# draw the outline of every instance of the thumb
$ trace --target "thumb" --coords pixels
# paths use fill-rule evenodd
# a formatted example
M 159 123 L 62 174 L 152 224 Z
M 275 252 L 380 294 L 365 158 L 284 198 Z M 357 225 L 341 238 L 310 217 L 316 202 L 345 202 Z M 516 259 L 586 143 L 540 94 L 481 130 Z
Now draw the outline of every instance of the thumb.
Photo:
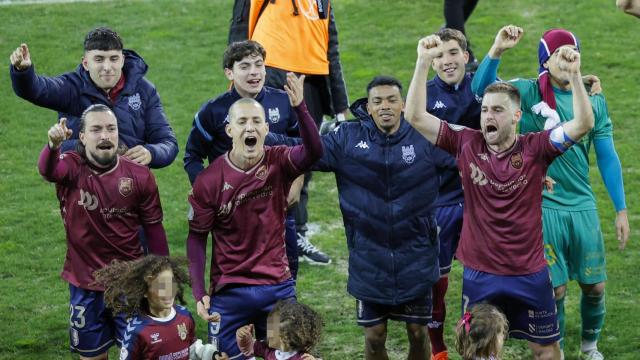
M 26 43 L 23 43 L 22 45 L 21 43 L 22 53 L 24 60 L 29 61 L 30 59 L 30 55 L 28 47 Z

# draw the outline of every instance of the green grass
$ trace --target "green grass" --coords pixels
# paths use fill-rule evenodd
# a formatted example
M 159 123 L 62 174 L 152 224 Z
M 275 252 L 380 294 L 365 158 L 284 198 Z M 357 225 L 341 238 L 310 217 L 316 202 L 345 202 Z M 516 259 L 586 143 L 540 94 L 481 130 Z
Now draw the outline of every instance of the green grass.
M 182 168 L 182 153 L 193 115 L 204 101 L 226 90 L 228 84 L 221 71 L 221 55 L 225 47 L 232 1 L 213 0 L 207 1 L 126 1 L 46 5 L 0 6 L 0 54 L 6 59 L 21 42 L 28 42 L 38 73 L 55 75 L 75 68 L 82 54 L 81 46 L 84 34 L 96 25 L 111 25 L 122 34 L 126 46 L 139 52 L 150 66 L 148 78 L 156 84 L 182 150 L 173 166 L 155 172 L 159 184 L 172 254 L 185 254 L 188 179 Z M 640 172 L 635 156 L 640 153 L 636 140 L 639 129 L 635 116 L 637 109 L 640 40 L 636 36 L 640 23 L 616 10 L 613 0 L 569 1 L 482 0 L 466 27 L 477 55 L 483 56 L 500 26 L 513 22 L 526 28 L 524 42 L 505 56 L 500 73 L 505 78 L 537 75 L 537 42 L 544 29 L 563 26 L 575 32 L 582 41 L 583 73 L 595 73 L 601 78 L 615 128 L 616 145 L 623 164 L 633 240 L 624 252 L 617 251 L 613 224 L 614 212 L 594 164 L 592 180 L 598 201 L 608 253 L 607 321 L 599 345 L 609 359 L 637 359 L 640 346 L 637 275 L 632 275 L 640 265 L 638 244 L 639 215 L 633 211 L 638 203 Z M 42 181 L 36 170 L 36 158 L 46 139 L 46 132 L 56 119 L 55 112 L 35 107 L 13 95 L 6 66 L 0 73 L 0 269 L 0 359 L 49 359 L 68 358 L 68 287 L 58 276 L 65 255 L 65 240 L 53 186 Z M 334 3 L 340 35 L 343 66 L 351 100 L 363 96 L 366 83 L 376 74 L 395 75 L 408 87 L 414 64 L 417 40 L 442 26 L 442 1 L 339 0 Z M 355 301 L 346 292 L 347 264 L 348 258 L 332 174 L 317 174 L 311 189 L 310 220 L 321 225 L 322 231 L 313 241 L 334 258 L 334 265 L 322 269 L 302 264 L 299 285 L 300 299 L 322 312 L 326 323 L 325 334 L 319 350 L 326 360 L 363 358 L 363 334 L 355 324 Z M 579 343 L 579 290 L 572 284 L 567 302 L 567 359 L 575 359 Z M 460 304 L 460 265 L 453 268 L 447 300 L 449 315 L 446 327 L 447 344 L 453 345 L 452 333 Z M 388 347 L 392 359 L 404 358 L 408 347 L 402 324 L 391 323 Z M 506 359 L 529 358 L 523 342 L 509 341 Z M 205 338 L 205 323 L 198 321 L 199 337 Z

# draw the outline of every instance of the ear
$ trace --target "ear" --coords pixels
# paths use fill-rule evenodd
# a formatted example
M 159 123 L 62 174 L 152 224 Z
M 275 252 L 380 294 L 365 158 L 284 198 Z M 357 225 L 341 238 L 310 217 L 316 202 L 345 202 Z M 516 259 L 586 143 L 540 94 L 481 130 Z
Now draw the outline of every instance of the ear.
M 370 103 L 368 100 L 366 105 L 367 113 L 371 115 L 372 113 L 370 107 Z
M 549 65 L 548 64 L 549 60 L 547 60 L 547 61 L 543 63 L 543 68 L 548 69 L 549 69 Z
M 86 140 L 85 133 L 84 131 L 80 131 L 79 134 L 79 139 L 83 145 L 86 145 Z
M 518 123 L 522 116 L 522 111 L 519 109 L 514 112 L 513 124 L 514 124 Z
M 229 138 L 232 138 L 230 125 L 228 124 L 226 125 L 225 126 L 225 132 Z
M 86 56 L 85 54 L 82 58 L 82 65 L 84 69 L 84 70 L 88 71 L 89 70 L 88 65 L 88 61 L 86 57 Z
M 464 51 L 463 54 L 465 61 L 464 63 L 467 64 L 469 61 L 469 53 L 468 51 Z
M 233 73 L 232 69 L 226 68 L 224 70 L 225 77 L 230 81 L 233 81 Z

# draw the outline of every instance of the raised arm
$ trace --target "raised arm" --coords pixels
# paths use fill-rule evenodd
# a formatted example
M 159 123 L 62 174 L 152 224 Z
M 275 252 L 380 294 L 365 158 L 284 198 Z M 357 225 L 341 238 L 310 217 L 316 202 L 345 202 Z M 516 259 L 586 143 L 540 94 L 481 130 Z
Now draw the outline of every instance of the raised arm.
M 436 143 L 441 123 L 440 119 L 430 114 L 426 111 L 427 105 L 427 75 L 434 58 L 442 55 L 442 41 L 437 35 L 430 35 L 420 40 L 417 49 L 417 59 L 414 74 L 408 91 L 404 115 L 406 120 L 429 141 L 434 144 Z
M 472 91 L 479 96 L 483 96 L 486 87 L 497 80 L 497 71 L 501 56 L 504 52 L 518 44 L 524 34 L 523 29 L 514 25 L 508 25 L 501 28 L 495 38 L 492 46 L 487 54 L 479 66 L 474 76 L 472 83 Z
M 569 80 L 572 88 L 574 119 L 563 124 L 564 134 L 574 141 L 578 141 L 594 127 L 594 116 L 591 104 L 585 87 L 583 83 L 580 71 L 580 54 L 576 51 L 568 47 L 563 47 L 558 50 L 559 52 L 556 58 L 556 64 L 559 70 L 565 74 Z
M 60 147 L 64 140 L 68 139 L 72 135 L 72 131 L 66 127 L 66 118 L 62 118 L 60 122 L 51 127 L 48 132 L 48 143 L 43 149 L 40 155 L 38 163 L 38 168 L 41 175 L 47 180 L 51 182 L 59 182 L 65 179 L 69 173 L 69 169 L 66 163 L 60 160 Z
M 287 73 L 287 82 L 285 89 L 289 96 L 291 105 L 295 110 L 298 118 L 300 135 L 302 141 L 302 145 L 295 146 L 291 151 L 290 158 L 295 167 L 303 171 L 309 169 L 323 154 L 323 148 L 319 133 L 314 121 L 307 109 L 306 105 L 303 100 L 304 75 L 297 77 L 292 73 Z

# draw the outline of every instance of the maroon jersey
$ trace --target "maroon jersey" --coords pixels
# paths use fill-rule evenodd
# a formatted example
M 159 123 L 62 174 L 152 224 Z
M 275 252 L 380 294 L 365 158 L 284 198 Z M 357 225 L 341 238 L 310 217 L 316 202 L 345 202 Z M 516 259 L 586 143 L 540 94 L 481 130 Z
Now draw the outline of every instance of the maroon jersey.
M 194 321 L 189 311 L 181 306 L 174 306 L 168 318 L 156 318 L 149 316 L 137 316 L 129 320 L 123 339 L 123 343 L 120 352 L 120 360 L 189 360 L 189 348 L 196 340 Z
M 259 356 L 265 360 L 301 360 L 303 354 L 296 352 L 284 352 L 270 348 L 263 342 L 259 341 L 255 341 L 253 349 L 255 355 Z
M 102 173 L 92 170 L 85 159 L 75 152 L 69 152 L 59 155 L 59 151 L 52 151 L 46 145 L 41 155 L 39 166 L 41 172 L 46 179 L 55 183 L 67 240 L 67 251 L 62 276 L 68 282 L 83 289 L 103 291 L 103 287 L 94 285 L 93 272 L 104 267 L 116 259 L 125 261 L 140 258 L 143 254 L 138 234 L 141 225 L 161 222 L 163 216 L 157 187 L 154 177 L 148 168 L 118 156 L 117 163 L 112 169 Z
M 456 257 L 467 267 L 489 273 L 501 275 L 523 275 L 538 272 L 546 266 L 543 249 L 541 204 L 542 200 L 542 186 L 548 165 L 561 153 L 549 140 L 551 130 L 518 136 L 513 146 L 502 153 L 494 153 L 488 147 L 481 132 L 442 122 L 436 144 L 455 156 L 463 185 L 465 205 L 463 226 Z
M 202 233 L 211 231 L 213 238 L 209 293 L 213 293 L 224 285 L 232 283 L 253 285 L 281 283 L 291 277 L 285 251 L 284 233 L 285 229 L 284 224 L 287 208 L 287 194 L 294 179 L 302 173 L 290 159 L 291 148 L 283 146 L 273 147 L 265 146 L 264 157 L 252 168 L 245 171 L 234 166 L 228 158 L 228 153 L 219 157 L 197 177 L 189 198 L 192 210 L 189 216 L 190 231 Z

